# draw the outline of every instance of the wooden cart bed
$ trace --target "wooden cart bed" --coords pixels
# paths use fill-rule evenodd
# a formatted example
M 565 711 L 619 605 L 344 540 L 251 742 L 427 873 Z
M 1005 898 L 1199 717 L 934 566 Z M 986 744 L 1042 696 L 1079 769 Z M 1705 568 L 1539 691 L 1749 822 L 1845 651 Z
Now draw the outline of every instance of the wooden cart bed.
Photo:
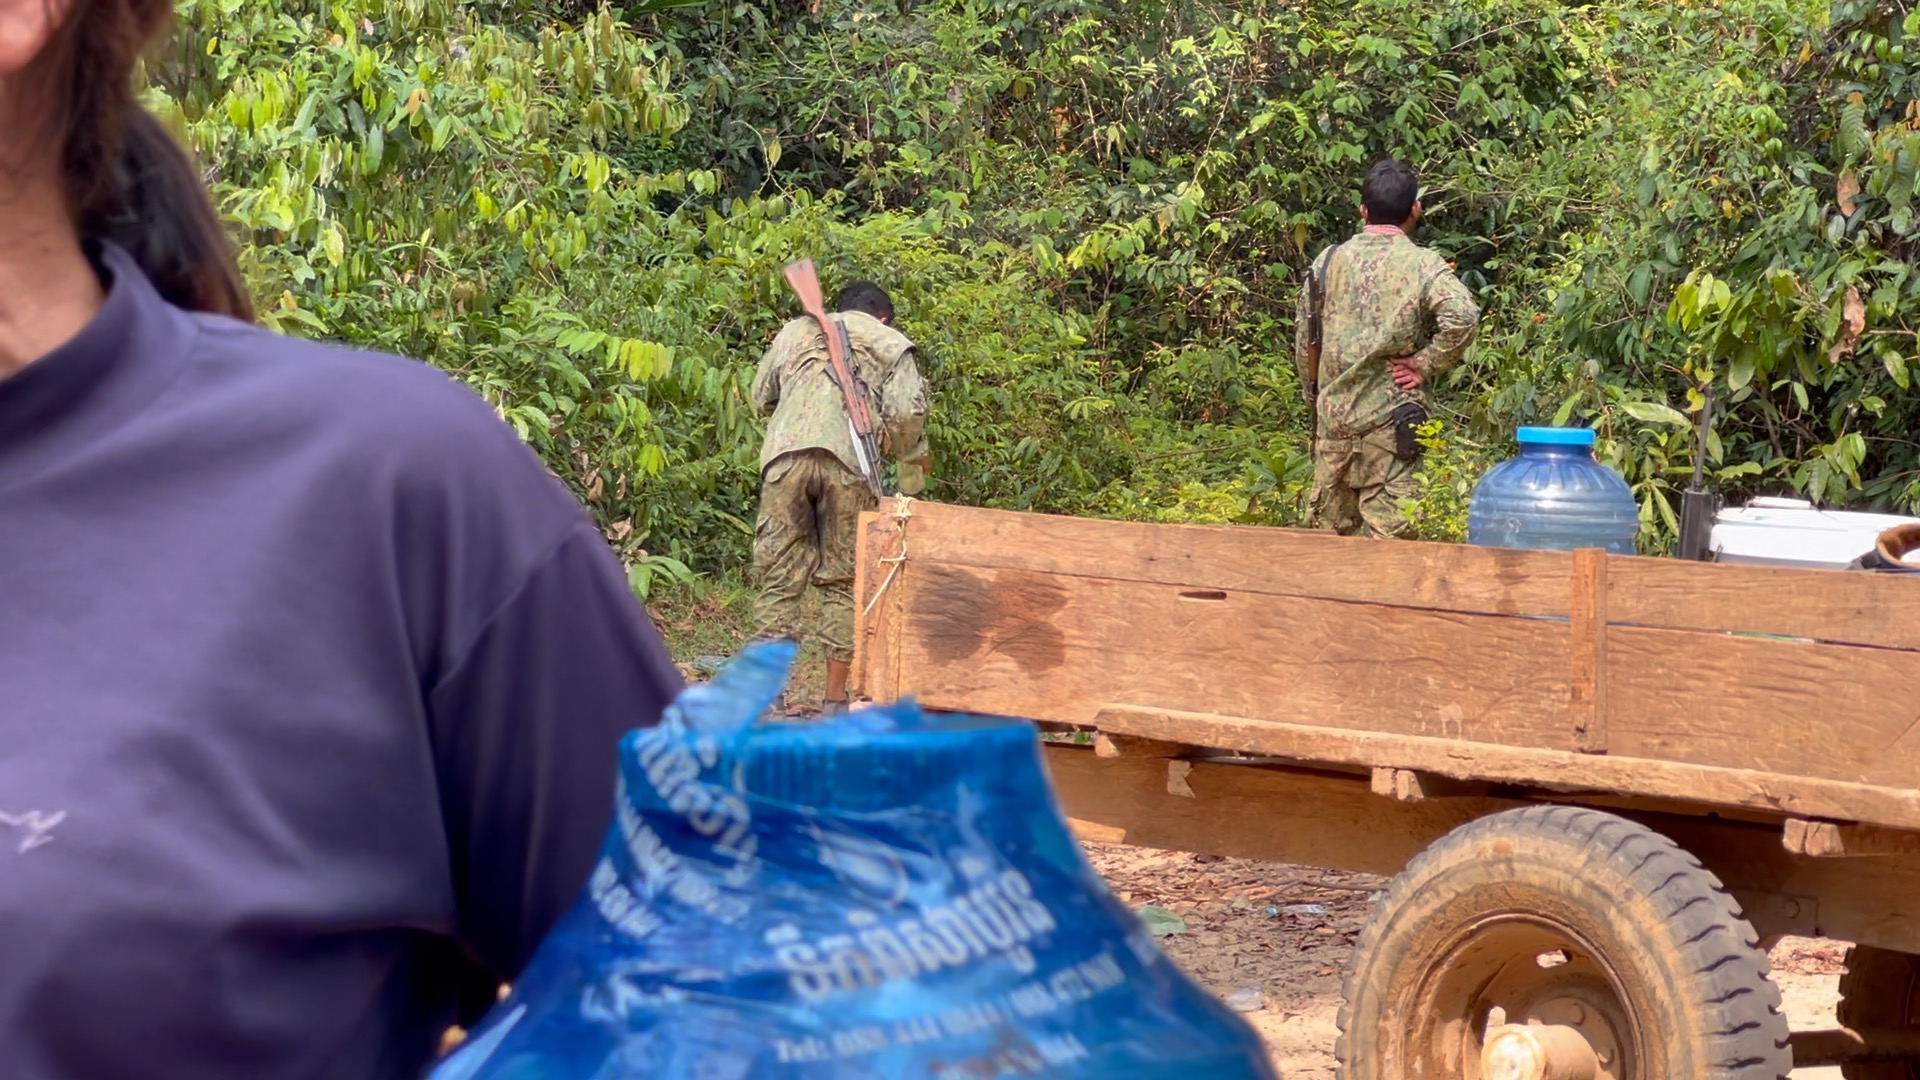
M 1518 800 L 1561 799 L 1655 815 L 1672 834 L 1713 830 L 1690 843 L 1747 901 L 1756 924 L 1781 931 L 1826 932 L 1920 952 L 1920 582 L 1882 576 L 1346 538 L 1310 531 L 1128 523 L 994 511 L 896 499 L 863 520 L 858 561 L 856 686 L 875 700 L 914 696 L 933 709 L 1013 715 L 1099 733 L 1101 753 L 1057 751 L 1050 762 L 1070 813 L 1143 843 L 1387 872 L 1451 827 Z

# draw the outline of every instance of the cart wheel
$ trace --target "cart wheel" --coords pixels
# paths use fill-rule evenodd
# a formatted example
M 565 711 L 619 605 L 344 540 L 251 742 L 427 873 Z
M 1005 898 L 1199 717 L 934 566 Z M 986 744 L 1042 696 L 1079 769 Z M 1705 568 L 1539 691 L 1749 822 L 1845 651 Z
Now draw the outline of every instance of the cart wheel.
M 1718 880 L 1675 844 L 1645 827 L 1603 812 L 1571 807 L 1534 807 L 1492 815 L 1459 828 L 1427 849 L 1396 878 L 1361 937 L 1347 976 L 1337 1052 L 1342 1080 L 1779 1080 L 1791 1071 L 1787 1023 L 1756 936 Z
M 1841 998 L 1838 1008 L 1839 1025 L 1854 1030 L 1895 1030 L 1920 1028 L 1920 956 L 1868 946 L 1854 946 L 1847 955 L 1847 968 L 1839 983 Z M 1920 1080 L 1920 1068 L 1911 1062 L 1843 1063 L 1840 1073 L 1848 1080 Z

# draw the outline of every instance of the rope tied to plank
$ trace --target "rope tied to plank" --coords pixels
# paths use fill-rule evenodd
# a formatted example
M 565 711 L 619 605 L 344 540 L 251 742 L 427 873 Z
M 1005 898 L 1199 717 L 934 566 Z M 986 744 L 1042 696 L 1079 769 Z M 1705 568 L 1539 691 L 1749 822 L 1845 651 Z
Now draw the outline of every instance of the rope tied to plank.
M 908 557 L 908 524 L 913 515 L 912 506 L 913 500 L 905 494 L 895 495 L 893 517 L 897 525 L 900 538 L 900 547 L 898 555 L 878 560 L 891 566 L 883 582 L 866 604 L 863 615 L 870 615 L 881 599 L 888 591 Z

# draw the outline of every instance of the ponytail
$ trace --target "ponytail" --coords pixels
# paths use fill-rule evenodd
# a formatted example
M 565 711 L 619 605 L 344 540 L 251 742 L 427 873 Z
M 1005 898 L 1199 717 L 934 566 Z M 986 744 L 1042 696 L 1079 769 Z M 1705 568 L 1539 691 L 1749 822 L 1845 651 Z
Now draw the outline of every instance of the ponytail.
M 135 260 L 163 298 L 179 307 L 252 321 L 252 304 L 238 270 L 231 242 L 211 203 L 205 186 L 187 151 L 153 114 L 136 103 L 124 114 L 115 182 L 96 206 L 82 207 L 80 225 L 83 236 L 116 244 Z
M 76 0 L 57 38 L 35 63 L 55 124 L 49 133 L 60 141 L 63 178 L 70 212 L 84 241 L 112 243 L 127 251 L 165 299 L 178 307 L 252 321 L 253 307 L 236 262 L 234 248 L 212 204 L 206 186 L 187 151 L 135 97 L 133 77 L 139 58 L 165 37 L 172 24 L 172 0 Z

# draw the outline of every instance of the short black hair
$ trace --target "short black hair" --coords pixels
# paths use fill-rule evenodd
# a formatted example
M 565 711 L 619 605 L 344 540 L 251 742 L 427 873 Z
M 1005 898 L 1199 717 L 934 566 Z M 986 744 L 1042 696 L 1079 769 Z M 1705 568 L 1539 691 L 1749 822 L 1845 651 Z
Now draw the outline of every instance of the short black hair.
M 859 279 L 848 284 L 840 290 L 835 302 L 835 310 L 841 312 L 858 311 L 884 321 L 890 321 L 894 314 L 893 304 L 887 292 L 874 282 Z
M 1400 225 L 1410 218 L 1419 196 L 1419 179 L 1414 169 L 1399 160 L 1385 159 L 1374 164 L 1366 174 L 1361 189 L 1362 202 L 1371 225 Z

